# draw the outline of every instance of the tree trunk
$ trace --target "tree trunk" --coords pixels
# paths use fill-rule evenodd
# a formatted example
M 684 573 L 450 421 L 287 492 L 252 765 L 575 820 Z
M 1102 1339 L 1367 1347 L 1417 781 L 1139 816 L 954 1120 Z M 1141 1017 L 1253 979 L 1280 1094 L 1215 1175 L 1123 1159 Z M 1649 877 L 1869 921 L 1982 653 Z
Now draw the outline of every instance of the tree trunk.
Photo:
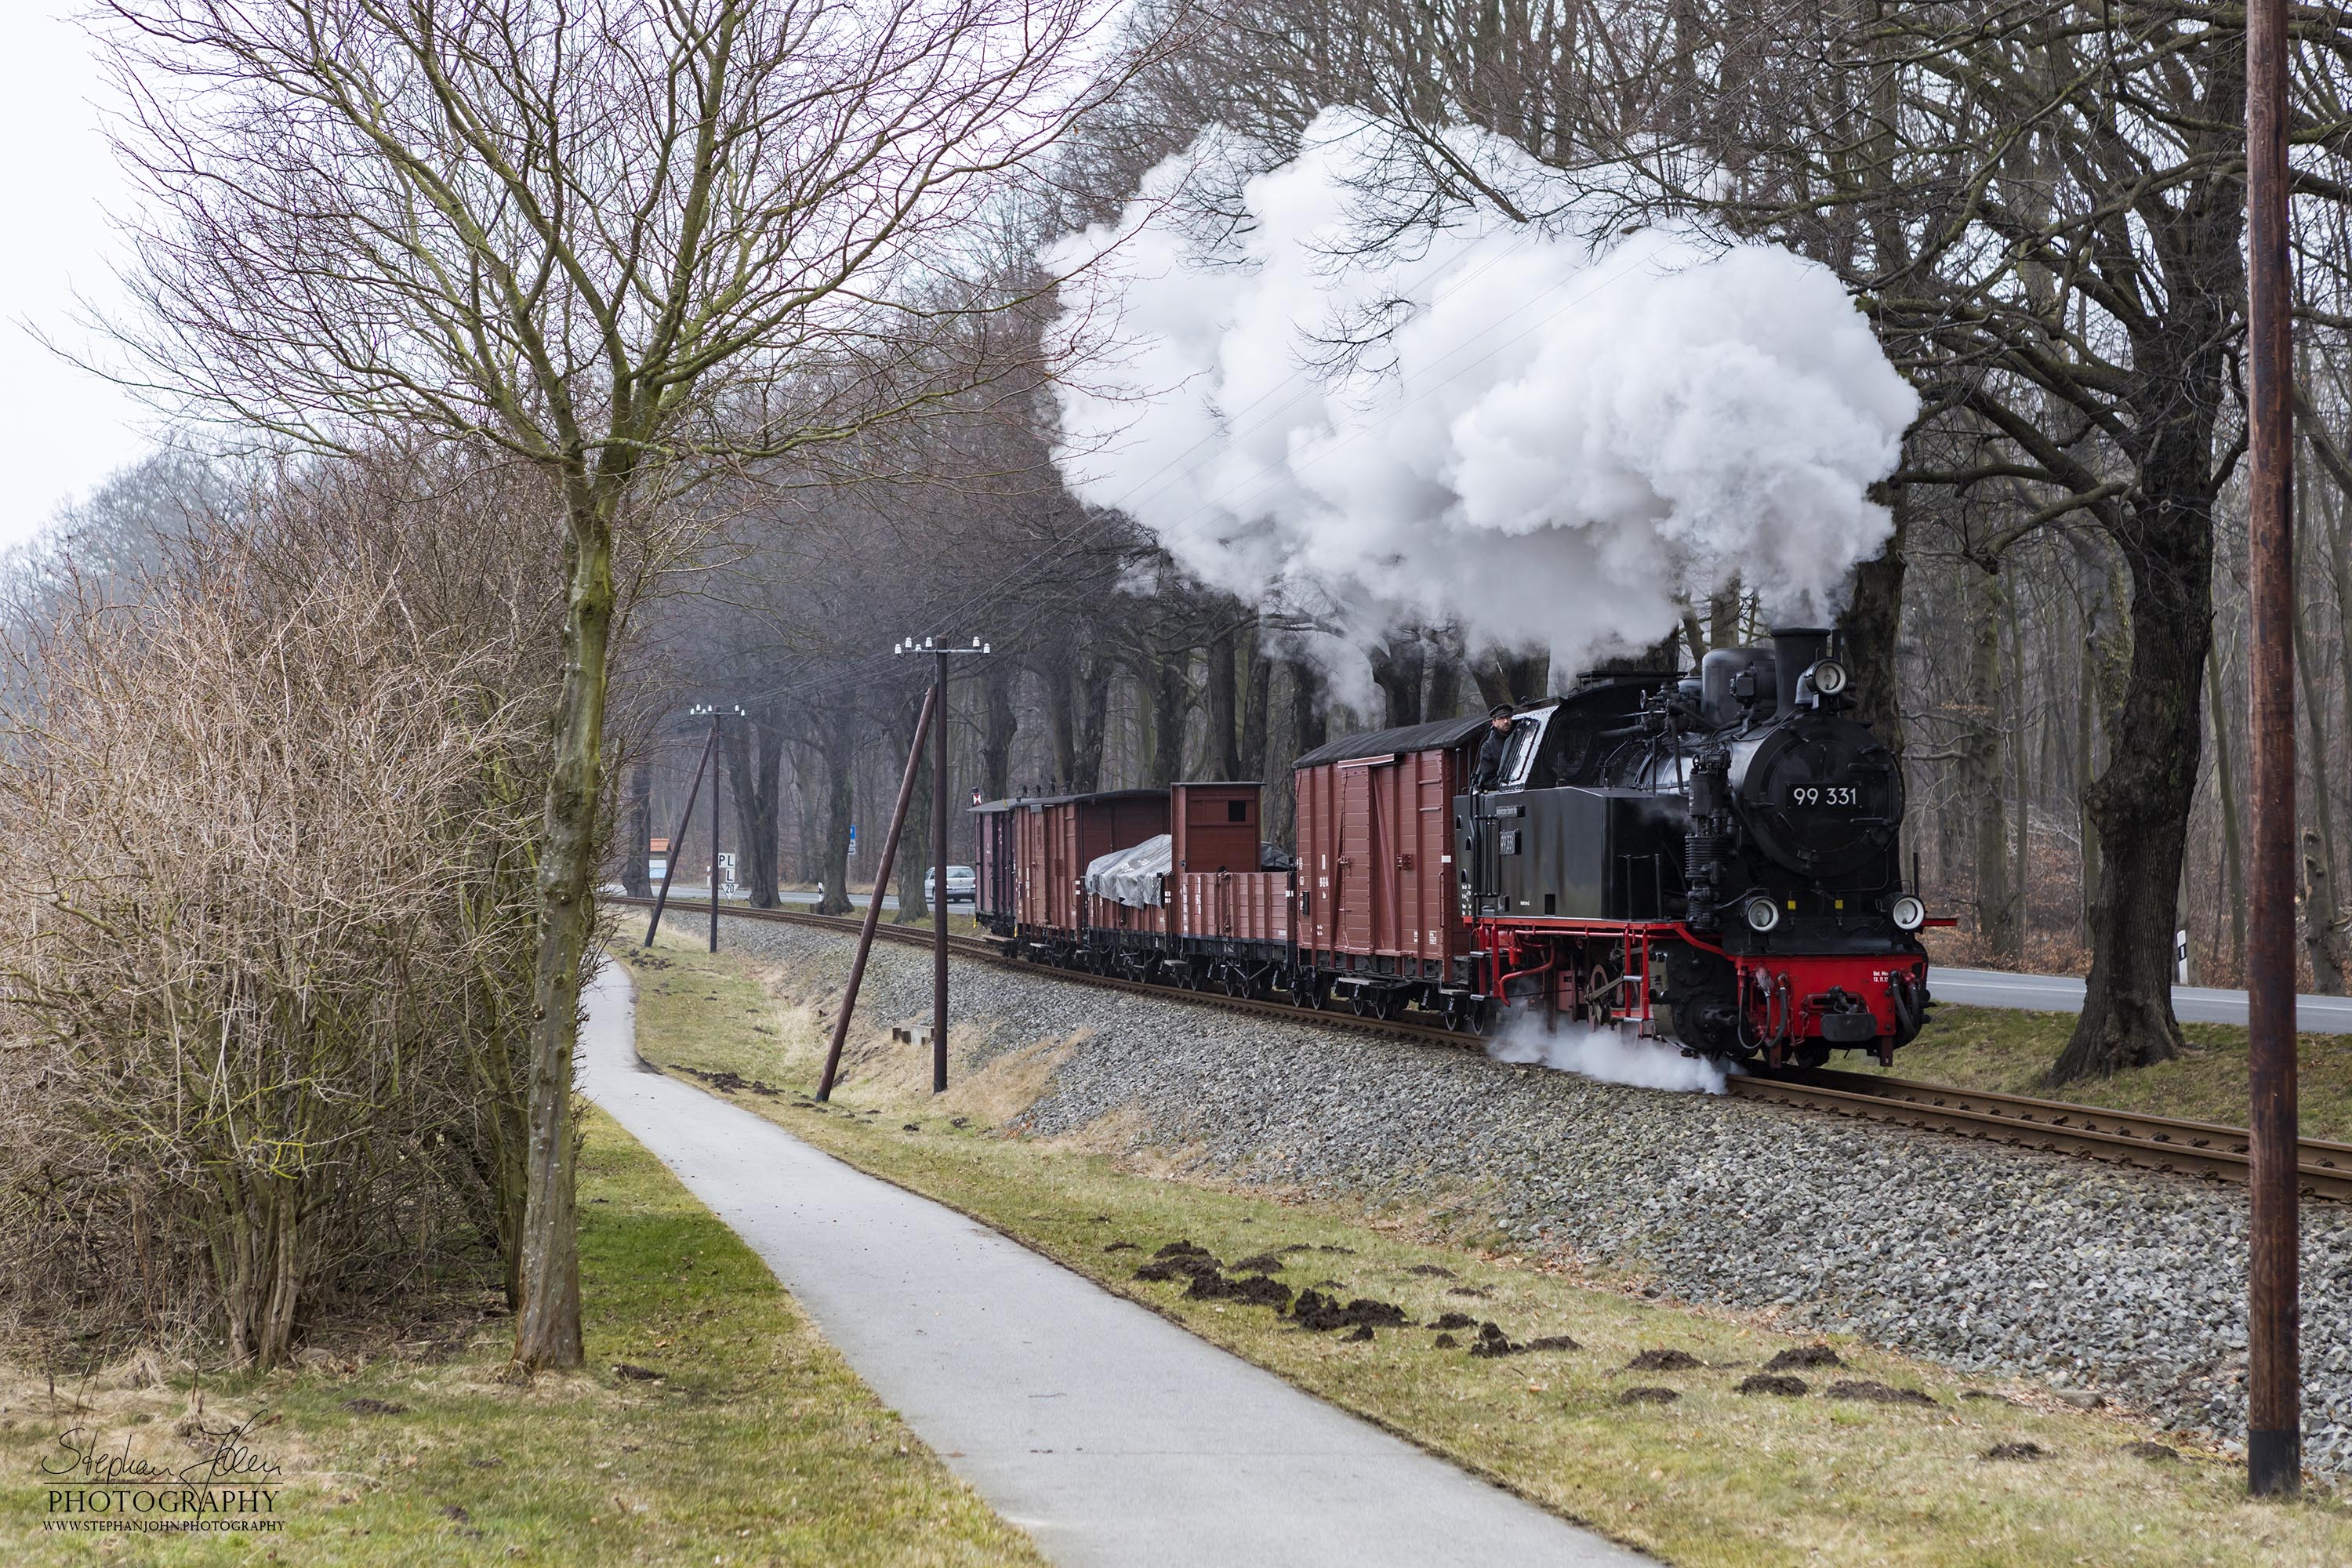
M 2335 835 L 2327 763 L 2328 745 L 2326 709 L 2322 703 L 2311 644 L 2299 608 L 2294 630 L 2295 657 L 2310 736 L 2306 752 L 2312 778 L 2315 826 L 2306 826 L 2302 836 L 2302 882 L 2300 924 L 2317 994 L 2336 996 L 2344 993 L 2343 939 L 2334 886 Z
M 2130 661 L 2129 626 L 2111 544 L 2102 535 L 2076 532 L 2070 542 L 2088 580 L 2090 597 L 2085 609 L 2083 695 L 2078 720 L 2077 827 L 2082 858 L 2080 935 L 2086 945 L 2091 942 L 2100 874 L 2100 846 L 2089 806 L 2091 787 L 2102 767 L 2101 740 L 2111 741 L 2118 726 Z
M 1546 695 L 1549 676 L 1549 654 L 1544 651 L 1508 654 L 1495 651 L 1482 656 L 1473 664 L 1473 675 L 1481 695 L 1482 704 L 1489 708 L 1497 703 L 1515 705 L 1535 700 Z
M 981 756 L 984 799 L 1000 800 L 1011 795 L 1010 762 L 1018 729 L 1018 715 L 1013 697 L 1019 668 L 1009 659 L 999 657 L 983 659 L 983 726 Z
M 830 716 L 826 723 L 822 747 L 826 784 L 826 826 L 817 871 L 823 889 L 815 912 L 826 915 L 845 915 L 853 908 L 848 894 L 848 866 L 855 803 L 855 720 L 845 711 Z
M 796 858 L 793 872 L 796 879 L 814 882 L 821 876 L 821 795 L 815 782 L 824 770 L 822 751 L 803 742 L 795 742 L 793 750 L 793 788 L 796 832 Z
M 1727 649 L 1740 645 L 1745 595 L 1740 578 L 1735 574 L 1710 595 L 1707 604 L 1707 640 L 1709 651 Z M 1899 591 L 1901 564 L 1896 552 L 1905 513 L 1899 510 L 1896 514 L 1898 532 L 1895 541 L 1889 543 L 1888 553 L 1896 559 L 1896 586 Z M 1907 505 L 1901 491 L 1896 491 L 1892 503 L 1899 507 Z M 1864 591 L 1858 582 L 1856 589 L 1857 596 Z
M 1210 640 L 1206 652 L 1205 689 L 1207 699 L 1206 731 L 1207 750 L 1202 772 L 1209 778 L 1229 781 L 1244 777 L 1240 758 L 1238 669 L 1238 635 L 1230 624 Z
M 2231 956 L 2233 966 L 2242 970 L 2245 958 L 2247 909 L 2242 864 L 2242 843 L 2238 798 L 2232 766 L 2228 708 L 2223 705 L 2221 672 L 2221 648 L 2210 649 L 2205 668 L 2215 748 L 2218 791 L 2222 824 L 2226 893 L 2231 924 Z
M 1425 720 L 1434 722 L 1457 716 L 1461 704 L 1463 662 L 1458 651 L 1458 638 L 1451 639 L 1442 631 L 1429 634 L 1429 680 L 1423 711 Z
M 721 742 L 730 780 L 743 880 L 754 908 L 775 909 L 779 881 L 779 801 L 782 740 L 772 728 L 753 716 L 736 725 L 723 726 Z
M 1291 678 L 1293 732 L 1297 750 L 1294 755 L 1305 754 L 1324 745 L 1329 740 L 1327 684 L 1321 669 L 1307 658 L 1297 658 L 1285 660 Z
M 652 819 L 650 763 L 641 761 L 632 765 L 629 776 L 628 845 L 623 858 L 621 880 L 627 894 L 635 899 L 650 896 L 649 856 Z
M 900 837 L 895 867 L 898 903 L 891 923 L 902 925 L 927 922 L 930 917 L 923 887 L 931 850 L 932 747 L 926 743 L 916 763 L 916 780 Z M 903 767 L 902 760 L 915 743 L 921 700 L 918 696 L 903 713 L 897 732 L 899 742 L 892 761 Z M 878 879 L 872 897 L 879 900 L 885 892 Z M 934 723 L 946 723 L 944 712 L 935 716 Z
M 1240 648 L 1244 667 L 1244 692 L 1237 756 L 1238 777 L 1248 779 L 1264 779 L 1265 770 L 1270 717 L 1271 681 L 1276 663 L 1257 650 L 1255 626 L 1252 622 L 1250 637 Z
M 1876 738 L 1901 762 L 1906 745 L 1899 702 L 1901 683 L 1897 668 L 1909 505 L 1908 487 L 1874 487 L 1873 497 L 1890 508 L 1895 530 L 1878 556 L 1855 567 L 1851 597 L 1837 621 L 1851 677 L 1850 686 L 1856 719 L 1872 729 Z M 1731 646 L 1737 635 L 1739 590 L 1736 582 L 1709 601 L 1709 641 L 1717 649 Z
M 1968 805 L 1973 827 L 1970 848 L 1978 934 L 1988 952 L 2001 958 L 2012 957 L 2015 942 L 2012 893 L 2009 884 L 2009 845 L 2000 755 L 2000 654 L 2003 585 L 1997 573 L 1983 573 L 1975 579 L 1969 606 L 1969 656 L 1967 699 L 1957 744 L 1959 794 Z
M 2015 806 L 2015 857 L 2012 881 L 2014 952 L 2022 969 L 2030 941 L 2030 871 L 2029 711 L 2027 700 L 2025 646 L 2016 592 L 2007 594 L 2011 672 L 2011 749 Z
M 2187 852 L 2188 818 L 2199 767 L 2202 674 L 2210 639 L 2210 499 L 2200 484 L 2211 434 L 2210 422 L 2189 452 L 2172 452 L 2173 465 L 2143 464 L 2143 489 L 2122 544 L 2132 581 L 2130 676 L 2105 770 L 2089 790 L 2089 809 L 2102 851 L 2093 923 L 2093 959 L 2084 1011 L 2051 1076 L 2055 1085 L 2169 1059 L 2185 1047 L 2171 1005 L 2179 871 Z
M 576 1131 L 573 1073 L 583 969 L 594 922 L 593 887 L 601 788 L 610 629 L 615 601 L 609 502 L 583 495 L 571 501 L 567 603 L 563 631 L 565 667 L 554 726 L 555 744 L 547 787 L 538 882 L 540 906 L 529 1101 L 528 1179 L 514 1365 L 525 1372 L 577 1368 L 583 1361 L 576 1225 Z
M 1182 779 L 1185 720 L 1190 692 L 1189 669 L 1190 657 L 1188 653 L 1160 659 L 1150 670 L 1148 683 L 1151 732 L 1149 784 L 1155 785 L 1167 785 Z
M 1049 724 L 1060 788 L 1073 793 L 1088 793 L 1099 788 L 1110 676 L 1106 660 L 1086 660 L 1074 649 L 1065 649 L 1066 656 L 1053 659 L 1041 673 L 1045 680 Z
M 1423 722 L 1423 689 L 1426 665 L 1424 646 L 1417 630 L 1406 629 L 1393 633 L 1370 651 L 1371 676 L 1383 695 L 1385 706 L 1383 728 L 1399 728 Z

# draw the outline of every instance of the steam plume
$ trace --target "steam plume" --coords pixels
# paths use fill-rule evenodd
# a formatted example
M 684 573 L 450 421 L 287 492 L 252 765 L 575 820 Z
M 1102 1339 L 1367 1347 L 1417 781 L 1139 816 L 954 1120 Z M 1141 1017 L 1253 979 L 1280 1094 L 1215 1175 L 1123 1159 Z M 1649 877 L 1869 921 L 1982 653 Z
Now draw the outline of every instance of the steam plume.
M 1496 1060 L 1520 1065 L 1535 1064 L 1604 1081 L 1653 1089 L 1723 1094 L 1727 1071 L 1717 1060 L 1682 1056 L 1677 1047 L 1656 1040 L 1643 1040 L 1619 1030 L 1563 1022 L 1555 1032 L 1546 1033 L 1539 1016 L 1522 1011 L 1511 1015 L 1487 1047 L 1487 1054 Z
M 1272 591 L 1333 615 L 1353 635 L 1458 620 L 1474 646 L 1548 646 L 1562 668 L 1611 650 L 1652 644 L 1675 627 L 1677 594 L 1702 595 L 1735 573 L 1770 606 L 1832 608 L 1853 564 L 1876 553 L 1892 525 L 1864 490 L 1892 469 L 1917 401 L 1831 273 L 1777 247 L 1717 246 L 1665 229 L 1616 236 L 1606 247 L 1475 214 L 1409 258 L 1346 257 L 1376 132 L 1347 110 L 1320 115 L 1299 158 L 1244 187 L 1250 225 L 1206 254 L 1160 215 L 1201 148 L 1149 174 L 1117 230 L 1072 237 L 1047 257 L 1071 262 L 1118 240 L 1115 257 L 1064 321 L 1114 320 L 1118 348 L 1089 377 L 1059 386 L 1064 478 L 1084 500 L 1127 510 L 1202 579 L 1254 601 Z M 1370 319 L 1396 324 L 1376 369 L 1319 370 L 1334 331 Z M 1466 131 L 1458 144 L 1467 161 L 1530 187 L 1549 177 L 1506 143 Z

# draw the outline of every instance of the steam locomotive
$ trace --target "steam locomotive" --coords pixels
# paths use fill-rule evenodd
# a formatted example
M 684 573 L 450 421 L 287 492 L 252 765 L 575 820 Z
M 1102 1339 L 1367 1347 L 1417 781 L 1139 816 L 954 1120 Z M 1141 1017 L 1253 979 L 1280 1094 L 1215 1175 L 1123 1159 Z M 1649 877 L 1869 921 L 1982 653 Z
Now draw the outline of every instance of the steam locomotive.
M 1473 790 L 1470 767 L 1487 721 L 1459 720 L 1349 736 L 1301 755 L 1295 765 L 1297 856 L 1261 840 L 1259 784 L 1220 783 L 986 802 L 973 809 L 980 829 L 978 918 L 1013 952 L 1045 963 L 1394 1019 L 1412 1008 L 1460 1029 L 1490 1030 L 1510 1015 L 1629 1029 L 1708 1057 L 1818 1067 L 1837 1048 L 1868 1050 L 1885 1064 L 1919 1031 L 1927 1000 L 1924 903 L 1901 875 L 1903 788 L 1897 759 L 1853 713 L 1847 672 L 1826 630 L 1790 626 L 1761 643 L 1707 653 L 1694 674 L 1615 667 L 1516 713 L 1497 776 Z

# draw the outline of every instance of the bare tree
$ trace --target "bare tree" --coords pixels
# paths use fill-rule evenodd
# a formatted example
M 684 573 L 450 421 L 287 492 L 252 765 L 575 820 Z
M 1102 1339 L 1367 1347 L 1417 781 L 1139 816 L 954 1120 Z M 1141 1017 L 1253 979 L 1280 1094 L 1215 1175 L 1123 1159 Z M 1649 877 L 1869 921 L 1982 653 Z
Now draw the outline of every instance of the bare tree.
M 940 395 L 939 353 L 955 323 L 1008 301 L 953 284 L 955 242 L 1020 168 L 1101 99 L 1119 68 L 1096 40 L 1096 0 L 112 0 L 106 40 L 130 111 L 115 140 L 150 203 L 136 229 L 142 325 L 121 328 L 131 379 L 287 439 L 339 449 L 383 426 L 488 441 L 538 468 L 562 555 L 565 668 L 539 882 L 541 941 L 531 1098 L 530 1194 L 515 1356 L 520 1370 L 577 1365 L 582 1356 L 573 1205 L 572 1051 L 603 783 L 609 652 L 620 605 L 614 541 L 644 527 L 701 458 L 807 448 Z
M 383 504 L 384 487 L 304 473 L 250 498 L 238 524 L 187 539 L 154 574 L 82 584 L 17 656 L 41 668 L 0 713 L 11 763 L 0 793 L 9 844 L 0 981 L 11 1047 L 0 1055 L 1 1298 L 24 1327 L 79 1342 L 217 1328 L 234 1363 L 268 1368 L 340 1294 L 496 1233 L 510 1257 L 519 1237 L 520 1069 L 535 948 L 528 891 L 536 816 L 528 788 L 545 735 L 535 720 L 554 674 L 542 623 L 446 615 L 486 580 L 481 573 L 437 574 L 424 550 L 383 552 L 344 528 L 337 506 Z

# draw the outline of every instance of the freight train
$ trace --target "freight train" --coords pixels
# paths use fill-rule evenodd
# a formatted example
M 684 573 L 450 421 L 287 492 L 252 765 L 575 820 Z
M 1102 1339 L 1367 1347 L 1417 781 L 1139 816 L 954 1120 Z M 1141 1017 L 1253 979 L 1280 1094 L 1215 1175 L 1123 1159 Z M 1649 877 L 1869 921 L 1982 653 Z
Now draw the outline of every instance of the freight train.
M 1694 673 L 1607 668 L 1516 713 L 1492 787 L 1472 789 L 1472 767 L 1488 721 L 1477 717 L 1351 735 L 1309 751 L 1294 763 L 1296 854 L 1263 841 L 1260 784 L 1223 782 L 1001 800 L 978 805 L 979 921 L 1015 953 L 1056 965 L 1394 1020 L 1412 1009 L 1457 1029 L 1489 1032 L 1514 1016 L 1631 1030 L 1710 1058 L 1818 1067 L 1837 1048 L 1868 1051 L 1885 1064 L 1919 1031 L 1929 995 L 1921 929 L 1932 921 L 1900 857 L 1904 792 L 1897 758 L 1853 713 L 1848 674 L 1829 631 L 1791 626 L 1753 645 L 1708 652 Z

